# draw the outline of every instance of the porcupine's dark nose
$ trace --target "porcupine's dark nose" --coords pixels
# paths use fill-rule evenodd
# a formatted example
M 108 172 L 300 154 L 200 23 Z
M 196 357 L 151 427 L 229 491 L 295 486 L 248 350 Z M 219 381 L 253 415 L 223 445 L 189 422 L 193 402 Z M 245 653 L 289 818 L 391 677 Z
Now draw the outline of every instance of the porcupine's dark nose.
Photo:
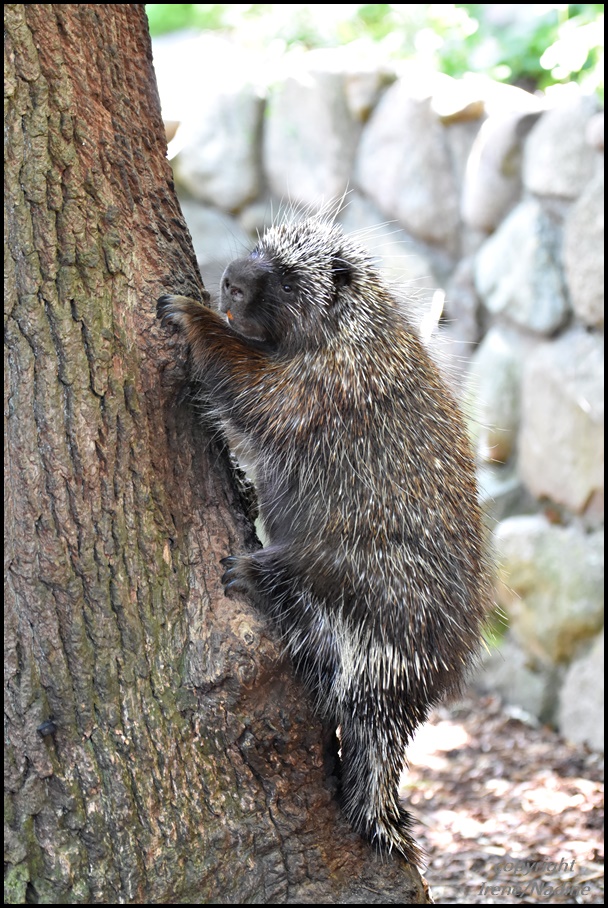
M 247 260 L 236 260 L 228 265 L 223 274 L 220 287 L 220 310 L 230 318 L 230 313 L 243 312 L 252 297 L 252 287 L 254 276 L 251 272 L 251 268 Z
M 225 274 L 223 279 L 222 288 L 224 294 L 232 301 L 237 304 L 242 302 L 244 298 L 244 290 L 237 284 L 233 278 Z

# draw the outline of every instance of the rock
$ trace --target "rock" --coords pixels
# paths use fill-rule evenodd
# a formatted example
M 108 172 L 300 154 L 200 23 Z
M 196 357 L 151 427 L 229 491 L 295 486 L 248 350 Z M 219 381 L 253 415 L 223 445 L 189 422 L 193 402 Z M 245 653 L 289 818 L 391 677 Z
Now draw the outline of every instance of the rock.
M 456 79 L 441 73 L 436 73 L 433 77 L 430 90 L 432 108 L 443 124 L 462 123 L 472 121 L 480 121 L 485 115 L 485 106 L 484 91 L 480 84 L 466 78 Z
M 543 109 L 544 103 L 538 96 L 518 87 L 497 81 L 483 74 L 468 72 L 461 78 L 455 79 L 441 73 L 433 72 L 425 76 L 418 70 L 406 67 L 406 74 L 412 84 L 412 91 L 417 91 L 418 97 L 422 97 L 424 92 L 431 93 L 433 108 L 444 121 L 450 122 L 484 116 L 491 117 L 509 112 L 516 112 L 520 114 L 533 113 Z
M 264 104 L 252 85 L 215 92 L 207 85 L 198 106 L 180 126 L 174 142 L 179 142 L 180 150 L 173 163 L 176 182 L 182 186 L 197 200 L 214 205 L 229 211 L 236 211 L 257 196 L 260 190 L 260 167 L 257 149 Z
M 604 636 L 603 631 L 591 646 L 588 652 L 573 661 L 568 670 L 559 698 L 558 726 L 561 734 L 573 743 L 584 744 L 595 750 L 604 753 Z
M 580 651 L 581 647 L 601 629 L 603 622 L 604 580 L 603 563 L 603 530 L 586 535 L 573 526 L 565 527 L 550 524 L 542 515 L 510 517 L 498 525 L 495 535 L 500 581 L 497 590 L 499 605 L 505 609 L 513 635 L 526 652 L 542 664 L 567 663 Z
M 546 497 L 576 513 L 582 513 L 595 496 L 604 494 L 604 415 L 603 386 L 604 360 L 603 337 L 587 333 L 581 327 L 569 331 L 554 342 L 542 344 L 531 355 L 524 368 L 522 388 L 522 416 L 519 443 L 519 467 L 521 476 L 532 493 L 538 498 Z
M 478 120 L 457 120 L 446 123 L 442 120 L 445 130 L 445 134 L 452 162 L 453 171 L 457 185 L 462 187 L 472 150 L 479 134 L 482 122 Z
M 494 533 L 497 523 L 515 514 L 527 514 L 535 512 L 535 502 L 523 484 L 512 464 L 508 466 L 486 463 L 479 466 L 477 472 L 477 478 L 480 502 L 486 525 L 492 534 Z
M 176 134 L 178 128 L 180 124 L 179 121 L 173 120 L 164 120 L 165 134 L 166 142 L 169 143 L 172 141 Z
M 347 71 L 345 75 L 345 93 L 348 109 L 356 121 L 365 122 L 374 108 L 382 91 L 395 80 L 395 74 L 391 71 L 380 69 L 361 70 Z
M 537 201 L 530 199 L 519 204 L 507 217 L 496 232 L 483 245 L 476 256 L 475 281 L 477 290 L 486 308 L 494 315 L 503 314 L 518 325 L 540 334 L 552 334 L 565 323 L 569 311 L 560 262 L 561 233 L 544 212 Z
M 463 219 L 470 227 L 490 233 L 495 229 L 506 214 L 517 202 L 521 193 L 521 169 L 523 140 L 541 113 L 506 112 L 490 117 L 482 125 L 468 158 L 462 192 L 461 209 Z
M 479 320 L 480 302 L 474 287 L 472 257 L 462 259 L 447 282 L 443 316 L 437 334 L 437 342 L 441 349 L 442 359 L 439 364 L 458 398 L 464 398 L 464 391 L 468 366 L 477 345 L 481 330 Z M 463 404 L 466 413 L 466 400 Z
M 575 101 L 561 105 L 545 113 L 530 133 L 525 144 L 523 166 L 523 181 L 526 189 L 538 195 L 558 196 L 570 199 L 578 197 L 594 173 L 595 153 L 585 138 L 589 122 L 597 111 L 596 101 L 590 96 L 580 96 Z
M 383 90 L 397 78 L 395 68 L 392 63 L 375 43 L 355 41 L 338 47 L 317 48 L 301 54 L 296 50 L 286 58 L 292 62 L 287 64 L 293 74 L 296 67 L 307 72 L 313 71 L 337 74 L 344 77 L 344 93 L 348 108 L 354 120 L 358 122 L 365 122 Z
M 253 239 L 260 235 L 279 218 L 279 213 L 284 209 L 278 201 L 276 205 L 266 197 L 262 197 L 245 207 L 238 213 L 238 222 L 243 231 Z
M 512 638 L 508 637 L 483 661 L 483 667 L 474 679 L 475 687 L 483 691 L 491 691 L 500 695 L 506 703 L 519 707 L 527 713 L 542 722 L 548 722 L 553 718 L 557 696 L 558 671 L 547 666 L 540 668 Z
M 478 453 L 483 460 L 498 463 L 505 463 L 513 453 L 519 427 L 521 387 L 524 347 L 517 332 L 509 327 L 497 325 L 490 329 L 471 359 L 467 381 L 466 410 L 471 413 L 475 424 L 473 435 Z
M 589 183 L 571 210 L 565 224 L 563 253 L 566 277 L 570 294 L 571 303 L 575 313 L 585 324 L 603 328 L 604 322 L 604 179 L 603 172 L 599 172 Z
M 264 166 L 271 190 L 280 198 L 315 207 L 322 203 L 342 196 L 348 184 L 358 135 L 358 128 L 349 110 L 346 98 L 344 73 L 308 70 L 288 77 L 271 92 L 266 116 L 263 154 Z
M 587 124 L 585 136 L 586 140 L 590 146 L 598 151 L 604 152 L 604 113 L 603 111 L 596 114 L 590 118 Z
M 460 261 L 449 280 L 446 287 L 446 297 L 444 311 L 446 325 L 454 339 L 473 345 L 478 342 L 480 335 L 479 313 L 480 303 L 474 284 L 474 264 L 473 259 L 469 257 Z
M 416 237 L 431 243 L 442 245 L 452 252 L 458 249 L 459 205 L 457 187 L 445 131 L 436 113 L 432 110 L 430 97 L 420 100 L 411 97 L 409 83 L 402 78 L 384 93 L 363 131 L 355 165 L 355 179 L 357 184 L 378 206 L 385 216 L 397 219 L 402 226 Z

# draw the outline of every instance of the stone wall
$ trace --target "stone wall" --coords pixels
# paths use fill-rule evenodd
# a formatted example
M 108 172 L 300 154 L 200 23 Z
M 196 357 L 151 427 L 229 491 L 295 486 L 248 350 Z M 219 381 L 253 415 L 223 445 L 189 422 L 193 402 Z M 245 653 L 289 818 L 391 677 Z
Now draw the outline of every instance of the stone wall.
M 213 294 L 225 263 L 251 246 L 254 237 L 288 201 L 311 206 L 347 195 L 339 218 L 350 232 L 356 230 L 412 301 L 416 319 L 445 295 L 444 313 L 435 340 L 468 415 L 479 460 L 480 485 L 500 564 L 497 601 L 508 616 L 509 628 L 499 651 L 488 660 L 482 680 L 543 721 L 553 721 L 567 738 L 603 747 L 603 357 L 603 117 L 594 98 L 583 96 L 571 85 L 552 101 L 478 77 L 456 80 L 411 69 L 364 65 L 345 52 L 314 52 L 304 56 L 270 86 L 240 78 L 233 49 L 226 49 L 224 75 L 204 79 L 171 144 L 174 170 L 205 282 Z

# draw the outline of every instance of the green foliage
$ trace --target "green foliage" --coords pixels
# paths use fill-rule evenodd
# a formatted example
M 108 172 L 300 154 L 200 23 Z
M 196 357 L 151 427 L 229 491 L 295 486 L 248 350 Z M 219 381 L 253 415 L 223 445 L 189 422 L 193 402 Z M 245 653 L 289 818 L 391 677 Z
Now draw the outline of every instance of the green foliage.
M 572 80 L 579 81 L 595 67 L 599 67 L 603 46 L 603 4 L 520 4 L 514 15 L 506 5 L 474 4 L 461 4 L 461 8 L 480 26 L 465 42 L 466 63 L 471 71 L 487 71 L 493 77 L 532 88 L 545 88 L 557 82 Z M 463 70 L 462 48 L 454 57 L 447 41 L 439 54 L 443 69 L 450 74 L 459 75 Z
M 586 82 L 588 87 L 597 89 L 603 80 L 603 4 L 342 4 L 150 4 L 146 6 L 152 35 L 157 35 L 183 28 L 221 30 L 250 46 L 294 48 L 336 47 L 356 41 L 380 46 L 382 56 L 400 59 L 418 59 L 450 75 L 459 76 L 468 71 L 485 73 L 497 79 L 535 89 L 570 80 Z
M 151 34 L 155 36 L 183 29 L 207 29 L 212 30 L 224 28 L 225 24 L 226 11 L 230 5 L 226 4 L 147 4 L 146 8 Z

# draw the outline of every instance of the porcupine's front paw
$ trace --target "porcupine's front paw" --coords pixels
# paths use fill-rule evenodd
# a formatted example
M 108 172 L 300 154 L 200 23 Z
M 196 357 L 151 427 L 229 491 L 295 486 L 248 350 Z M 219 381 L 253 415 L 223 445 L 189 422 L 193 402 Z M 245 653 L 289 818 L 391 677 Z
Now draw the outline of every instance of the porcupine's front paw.
M 163 327 L 173 324 L 179 327 L 185 327 L 190 318 L 197 315 L 203 307 L 201 303 L 191 298 L 177 295 L 163 295 L 157 300 L 156 315 L 160 320 Z
M 172 295 L 163 295 L 158 299 L 156 309 L 156 317 L 160 320 L 163 327 L 172 322 L 175 311 L 173 304 L 173 301 L 179 298 Z

